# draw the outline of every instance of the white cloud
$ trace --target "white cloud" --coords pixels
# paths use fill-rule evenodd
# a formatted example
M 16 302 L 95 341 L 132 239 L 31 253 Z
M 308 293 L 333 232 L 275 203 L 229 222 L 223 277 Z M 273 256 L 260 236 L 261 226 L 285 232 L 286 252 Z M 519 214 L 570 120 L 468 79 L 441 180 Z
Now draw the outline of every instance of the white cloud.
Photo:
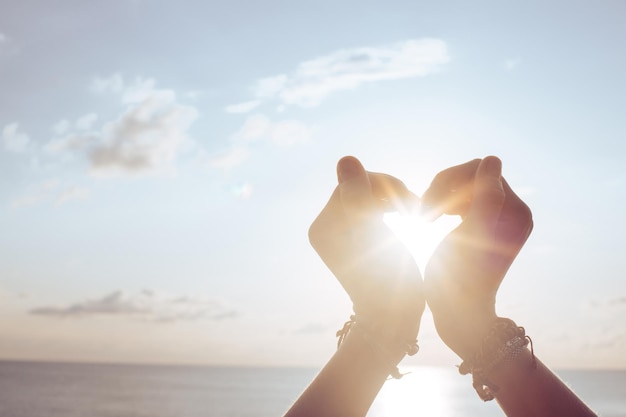
M 10 204 L 12 209 L 19 209 L 37 204 L 49 199 L 57 190 L 61 183 L 55 179 L 50 179 L 30 187 L 26 193 L 12 200 Z
M 144 101 L 149 98 L 154 94 L 155 90 L 156 82 L 153 78 L 149 78 L 137 77 L 134 82 L 134 83 L 128 86 L 123 90 L 122 101 L 124 103 L 130 104 L 139 103 Z
M 281 74 L 276 76 L 264 78 L 259 80 L 256 85 L 255 90 L 255 96 L 262 98 L 269 98 L 274 96 L 284 89 L 289 79 L 287 75 Z
M 225 107 L 225 111 L 229 113 L 245 113 L 249 112 L 258 106 L 262 102 L 259 100 L 254 100 L 241 103 L 230 105 Z
M 71 200 L 82 200 L 88 198 L 90 194 L 89 189 L 84 187 L 74 186 L 69 186 L 59 194 L 56 198 L 55 204 L 58 206 L 63 204 Z
M 30 141 L 29 135 L 19 131 L 19 126 L 17 122 L 15 122 L 5 126 L 2 130 L 2 140 L 4 144 L 5 149 L 9 151 L 16 152 L 20 152 L 24 151 L 27 147 Z
M 52 139 L 45 147 L 46 150 L 51 152 L 70 151 L 81 151 L 100 140 L 100 136 L 96 134 L 88 134 L 73 133 L 63 137 Z
M 272 143 L 279 146 L 290 146 L 305 143 L 309 141 L 313 135 L 312 129 L 295 120 L 288 120 L 275 123 L 271 130 L 271 134 L 270 135 Z
M 250 152 L 250 147 L 252 142 L 263 142 L 278 146 L 292 146 L 310 141 L 313 135 L 312 129 L 295 120 L 283 120 L 274 122 L 264 115 L 259 114 L 248 117 L 241 128 L 231 138 L 235 145 L 230 149 L 214 157 L 210 161 L 210 165 L 215 168 L 226 170 L 231 169 L 242 164 L 249 158 Z
M 252 115 L 247 118 L 240 130 L 233 135 L 233 140 L 237 142 L 249 142 L 262 139 L 267 139 L 272 143 L 279 146 L 287 146 L 309 142 L 312 136 L 312 130 L 300 122 L 293 120 L 284 120 L 276 122 L 272 122 L 269 118 L 263 115 Z
M 92 81 L 90 86 L 91 90 L 97 93 L 121 93 L 124 88 L 124 81 L 120 73 L 116 73 L 108 77 L 95 77 Z
M 520 57 L 519 57 L 507 59 L 506 60 L 502 62 L 502 66 L 505 70 L 510 71 L 511 71 L 515 69 L 520 65 L 522 61 Z
M 259 80 L 255 88 L 255 95 L 259 99 L 277 98 L 285 104 L 307 107 L 319 105 L 326 97 L 338 91 L 354 89 L 365 83 L 419 77 L 439 72 L 444 64 L 450 61 L 445 41 L 427 38 L 405 41 L 387 45 L 340 50 L 299 64 L 295 71 L 289 75 L 283 74 Z
M 128 109 L 119 119 L 104 126 L 102 134 L 102 139 L 89 153 L 92 173 L 97 176 L 107 176 L 128 173 L 156 173 L 171 168 L 176 157 L 181 151 L 187 139 L 187 131 L 199 114 L 194 107 L 178 104 L 175 94 L 172 90 L 154 90 L 151 95 L 147 96 L 143 101 Z
M 210 165 L 214 168 L 222 169 L 223 170 L 227 170 L 240 165 L 244 163 L 249 157 L 249 151 L 247 147 L 243 146 L 237 146 L 214 157 L 210 161 Z
M 70 129 L 71 125 L 69 121 L 65 119 L 63 119 L 58 122 L 52 126 L 52 131 L 57 135 L 62 135 L 64 134 Z
M 261 137 L 267 133 L 272 127 L 272 123 L 266 116 L 262 115 L 254 115 L 248 117 L 240 129 L 233 137 L 234 140 L 239 141 L 247 142 L 252 141 Z
M 56 179 L 50 179 L 34 185 L 30 186 L 25 193 L 11 201 L 10 206 L 13 209 L 20 209 L 39 204 L 48 203 L 52 203 L 57 206 L 62 205 L 71 200 L 86 199 L 89 195 L 89 189 L 73 185 L 65 185 L 60 181 Z
M 98 115 L 94 113 L 89 113 L 79 118 L 75 123 L 75 125 L 76 129 L 81 130 L 89 130 L 97 120 L 98 119 Z
M 197 297 L 181 296 L 175 296 L 159 293 L 152 290 L 145 290 L 135 294 L 128 294 L 118 290 L 97 299 L 90 299 L 65 306 L 47 306 L 31 309 L 30 314 L 60 317 L 84 317 L 100 315 L 128 316 L 155 322 L 171 322 L 175 321 L 205 319 L 218 320 L 237 317 L 239 313 L 227 306 L 224 302 Z
M 120 73 L 104 78 L 96 77 L 92 83 L 92 90 L 100 93 L 109 92 L 117 94 L 125 109 L 118 119 L 104 123 L 98 131 L 90 131 L 99 117 L 92 112 L 78 119 L 74 125 L 77 131 L 70 132 L 64 120 L 55 125 L 55 132 L 66 135 L 53 139 L 46 148 L 52 151 L 78 151 L 85 155 L 89 161 L 91 174 L 97 177 L 107 177 L 132 174 L 155 174 L 173 170 L 176 158 L 191 141 L 186 134 L 198 115 L 197 109 L 192 106 L 181 104 L 173 90 L 156 88 L 155 79 L 138 77 L 131 83 L 127 83 Z

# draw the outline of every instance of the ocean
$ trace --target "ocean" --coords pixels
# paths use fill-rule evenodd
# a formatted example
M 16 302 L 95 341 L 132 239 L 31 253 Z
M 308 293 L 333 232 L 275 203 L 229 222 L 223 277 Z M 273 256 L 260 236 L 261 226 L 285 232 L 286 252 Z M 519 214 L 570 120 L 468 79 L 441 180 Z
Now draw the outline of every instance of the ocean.
M 280 417 L 284 413 L 317 373 L 319 369 L 130 365 L 85 364 L 0 361 L 0 417 Z M 410 369 L 412 373 L 399 380 L 391 380 L 386 383 L 369 412 L 368 417 L 447 417 L 504 416 L 495 402 L 482 403 L 471 387 L 470 376 L 460 376 L 455 368 L 421 367 Z M 590 406 L 603 417 L 626 417 L 626 371 L 557 371 L 558 375 Z

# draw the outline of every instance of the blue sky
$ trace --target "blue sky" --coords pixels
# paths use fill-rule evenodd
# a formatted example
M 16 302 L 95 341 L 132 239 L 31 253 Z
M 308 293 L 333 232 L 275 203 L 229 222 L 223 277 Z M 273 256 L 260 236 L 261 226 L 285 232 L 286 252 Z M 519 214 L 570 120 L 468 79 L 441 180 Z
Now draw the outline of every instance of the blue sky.
M 348 299 L 307 243 L 307 229 L 335 186 L 335 162 L 346 153 L 359 157 L 368 169 L 395 174 L 419 195 L 439 169 L 494 153 L 502 158 L 505 177 L 532 207 L 536 228 L 500 290 L 498 312 L 516 319 L 534 339 L 538 355 L 551 366 L 626 368 L 626 247 L 623 218 L 626 181 L 626 69 L 625 2 L 405 1 L 376 2 L 180 1 L 117 0 L 109 2 L 18 2 L 0 4 L 0 299 L 0 358 L 23 359 L 282 365 L 319 365 L 333 352 L 335 331 L 351 313 Z M 400 232 L 422 264 L 438 238 L 455 224 L 454 219 L 443 219 L 432 226 L 415 221 L 406 228 L 424 239 Z M 413 364 L 456 364 L 456 359 L 438 340 L 427 313 L 420 336 L 422 349 Z

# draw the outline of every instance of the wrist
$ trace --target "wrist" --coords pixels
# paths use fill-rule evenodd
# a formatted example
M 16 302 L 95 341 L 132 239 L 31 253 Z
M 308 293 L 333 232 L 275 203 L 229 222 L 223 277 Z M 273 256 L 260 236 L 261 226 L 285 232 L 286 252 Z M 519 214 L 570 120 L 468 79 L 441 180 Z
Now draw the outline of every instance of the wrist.
M 357 315 L 353 315 L 348 322 L 345 323 L 342 329 L 337 332 L 338 342 L 338 350 L 344 341 L 354 344 L 360 344 L 363 350 L 367 351 L 375 363 L 386 368 L 388 374 L 395 378 L 401 378 L 402 374 L 398 370 L 397 366 L 402 359 L 407 355 L 413 355 L 417 353 L 419 347 L 415 338 L 411 339 L 404 337 L 405 333 L 398 333 L 396 328 L 386 326 L 384 322 L 371 322 L 364 319 Z
M 482 400 L 488 401 L 493 399 L 499 388 L 499 384 L 491 378 L 495 375 L 497 381 L 498 371 L 512 363 L 524 362 L 524 358 L 530 355 L 532 359 L 530 369 L 537 368 L 530 337 L 526 336 L 524 328 L 516 325 L 512 320 L 498 317 L 494 320 L 487 333 L 481 340 L 479 348 L 466 358 L 459 367 L 459 372 L 464 375 L 471 373 L 473 377 L 473 386 Z M 526 349 L 530 343 L 530 352 Z

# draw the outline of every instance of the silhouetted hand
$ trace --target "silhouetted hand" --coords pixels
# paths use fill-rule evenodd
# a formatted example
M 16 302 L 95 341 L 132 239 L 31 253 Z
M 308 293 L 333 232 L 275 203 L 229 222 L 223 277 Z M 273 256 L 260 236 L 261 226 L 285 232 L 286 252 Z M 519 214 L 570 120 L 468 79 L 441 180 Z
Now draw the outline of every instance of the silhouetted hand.
M 384 212 L 416 203 L 417 197 L 410 193 L 401 181 L 389 175 L 367 172 L 355 157 L 344 157 L 339 162 L 337 168 L 339 183 L 327 204 L 310 227 L 309 236 L 311 244 L 350 296 L 357 316 L 376 323 L 385 332 L 385 336 L 410 340 L 416 339 L 425 303 L 422 291 L 422 281 L 419 269 L 405 246 L 399 241 L 383 221 Z
M 531 212 L 527 205 L 515 194 L 501 175 L 502 163 L 497 157 L 489 156 L 482 160 L 478 159 L 445 170 L 436 175 L 430 186 L 423 195 L 422 204 L 431 207 L 435 216 L 443 213 L 461 215 L 463 222 L 443 240 L 430 259 L 424 272 L 427 298 L 440 338 L 462 358 L 466 359 L 476 351 L 496 316 L 495 304 L 497 290 L 508 269 L 531 233 L 533 225 Z

